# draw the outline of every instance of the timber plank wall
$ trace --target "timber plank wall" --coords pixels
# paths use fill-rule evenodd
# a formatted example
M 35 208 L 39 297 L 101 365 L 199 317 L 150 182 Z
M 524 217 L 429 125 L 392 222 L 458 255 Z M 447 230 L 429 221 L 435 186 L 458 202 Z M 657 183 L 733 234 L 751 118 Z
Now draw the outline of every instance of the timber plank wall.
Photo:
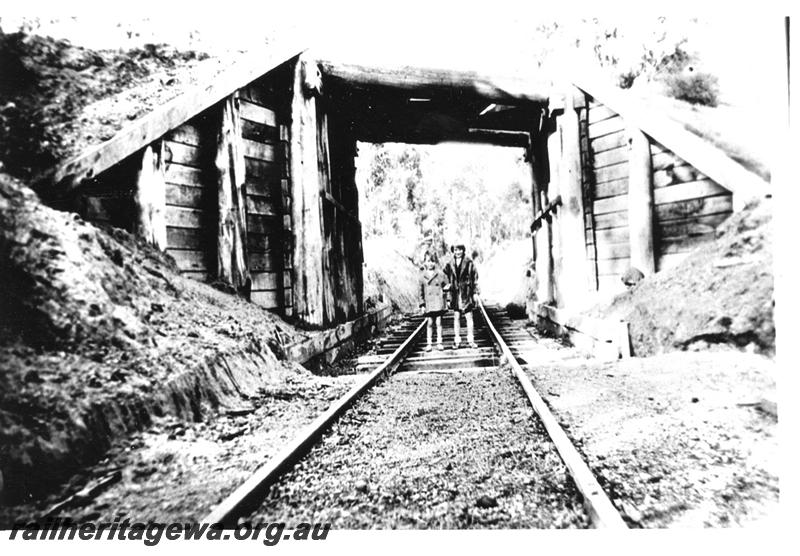
M 621 287 L 621 275 L 630 267 L 630 242 L 628 224 L 628 189 L 629 155 L 628 137 L 622 117 L 588 95 L 585 110 L 581 110 L 581 148 L 584 165 L 583 182 L 585 207 L 587 262 L 590 269 L 590 289 L 616 290 Z M 698 246 L 713 239 L 715 228 L 733 213 L 732 194 L 652 138 L 648 138 L 650 143 L 654 204 L 653 227 L 656 270 L 662 270 L 675 265 Z
M 287 154 L 288 142 L 288 123 L 291 117 L 289 79 L 291 63 L 287 62 L 237 91 L 234 96 L 241 123 L 241 147 L 245 162 L 244 193 L 246 208 L 246 256 L 250 279 L 250 301 L 288 316 L 293 314 L 292 285 L 292 236 L 291 203 Z M 220 102 L 167 133 L 151 145 L 160 162 L 164 180 L 166 238 L 165 251 L 173 257 L 183 275 L 204 282 L 217 278 L 217 237 L 219 226 L 218 197 L 218 170 L 215 160 L 222 109 Z M 88 221 L 135 231 L 136 211 L 135 195 L 142 157 L 141 150 L 101 173 L 76 192 L 66 205 Z
M 363 258 L 355 176 L 356 137 L 352 116 L 313 86 L 294 87 L 294 76 L 303 66 L 297 55 L 246 84 L 239 84 L 224 98 L 165 132 L 148 138 L 151 142 L 93 177 L 84 169 L 85 178 L 60 203 L 92 222 L 123 228 L 166 250 L 185 276 L 205 282 L 217 281 L 233 286 L 256 304 L 317 326 L 341 323 L 363 315 Z M 290 136 L 297 127 L 296 142 Z M 308 114 L 295 105 L 307 106 Z M 304 222 L 292 221 L 302 214 Z
M 363 312 L 363 259 L 361 226 L 358 210 L 358 193 L 355 178 L 355 158 L 357 154 L 357 143 L 348 121 L 339 115 L 332 104 L 321 106 L 327 116 L 320 118 L 321 136 L 330 138 L 323 152 L 330 166 L 330 180 L 325 181 L 321 194 L 325 257 L 324 262 L 327 279 L 326 289 L 333 293 L 333 306 L 327 309 L 329 315 L 333 315 L 335 323 L 352 319 Z
M 217 189 L 213 166 L 214 140 L 214 113 L 206 111 L 166 135 L 164 143 L 165 160 L 164 169 L 166 200 L 166 211 L 165 215 L 167 235 L 166 252 L 172 256 L 183 274 L 205 282 L 214 273 L 215 255 L 207 246 L 215 245 L 216 231 L 216 205 Z
M 287 153 L 288 143 L 288 123 L 290 116 L 287 96 L 279 93 L 279 83 L 288 78 L 282 74 L 283 79 L 262 79 L 238 91 L 239 108 L 242 120 L 242 131 L 245 162 L 245 193 L 246 197 L 248 266 L 251 276 L 251 301 L 268 308 L 282 308 L 285 315 L 293 314 L 292 293 L 292 273 L 291 236 L 292 232 L 291 205 L 288 182 L 289 178 Z

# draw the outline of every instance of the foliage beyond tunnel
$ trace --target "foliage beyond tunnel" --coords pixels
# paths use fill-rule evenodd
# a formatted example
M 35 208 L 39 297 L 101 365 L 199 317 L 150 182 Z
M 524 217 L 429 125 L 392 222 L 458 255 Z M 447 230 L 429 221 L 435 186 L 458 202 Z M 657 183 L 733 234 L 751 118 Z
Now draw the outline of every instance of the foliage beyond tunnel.
M 359 148 L 358 181 L 362 197 L 360 206 L 365 238 L 389 236 L 405 246 L 407 256 L 417 259 L 425 250 L 430 249 L 442 255 L 456 242 L 464 243 L 470 252 L 474 251 L 483 259 L 504 242 L 526 238 L 532 212 L 530 196 L 530 168 L 524 160 L 522 150 L 496 147 L 448 144 L 434 147 L 397 144 L 361 144 Z

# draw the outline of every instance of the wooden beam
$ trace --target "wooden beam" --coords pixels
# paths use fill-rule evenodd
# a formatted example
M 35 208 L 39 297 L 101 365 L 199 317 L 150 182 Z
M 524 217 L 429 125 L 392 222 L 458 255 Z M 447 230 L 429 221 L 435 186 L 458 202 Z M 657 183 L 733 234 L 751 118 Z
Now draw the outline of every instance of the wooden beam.
M 584 94 L 571 86 L 565 95 L 565 107 L 563 115 L 559 118 L 562 141 L 561 164 L 559 186 L 562 205 L 558 215 L 561 255 L 561 272 L 559 276 L 559 287 L 564 305 L 568 307 L 581 307 L 587 295 L 585 230 L 584 219 L 579 120 L 574 104 L 574 97 Z
M 516 105 L 528 103 L 547 103 L 549 87 L 540 82 L 527 81 L 514 77 L 493 76 L 483 75 L 473 72 L 415 67 L 385 67 L 356 65 L 323 60 L 319 64 L 324 77 L 350 86 L 383 88 L 410 92 L 416 97 L 435 96 L 451 97 L 456 94 L 488 101 Z
M 269 54 L 261 53 L 247 57 L 227 71 L 213 79 L 212 83 L 199 86 L 163 105 L 121 129 L 113 138 L 85 151 L 78 156 L 39 177 L 35 182 L 40 187 L 57 185 L 69 191 L 81 185 L 83 181 L 95 176 L 161 137 L 219 101 L 286 61 L 299 54 L 301 50 L 295 45 L 271 47 Z
M 237 288 L 241 288 L 246 285 L 250 277 L 247 261 L 247 232 L 246 205 L 244 192 L 245 174 L 245 166 L 241 119 L 237 99 L 233 96 L 228 96 L 220 105 L 220 122 L 217 137 L 217 151 L 215 161 L 217 172 L 218 210 L 217 261 L 217 275 L 220 280 Z
M 544 209 L 537 214 L 531 226 L 531 230 L 534 231 L 538 229 L 546 218 L 552 217 L 552 215 L 558 206 L 562 205 L 562 200 L 559 194 L 555 199 L 551 201 L 546 205 Z
M 546 141 L 549 175 L 549 181 L 546 187 L 540 191 L 540 204 L 549 209 L 547 214 L 543 214 L 542 225 L 536 235 L 537 244 L 536 251 L 536 268 L 538 283 L 537 299 L 541 302 L 548 303 L 554 302 L 556 295 L 555 280 L 558 237 L 554 234 L 555 228 L 552 216 L 552 208 L 556 206 L 555 201 L 561 202 L 561 198 L 559 193 L 561 150 L 561 136 L 551 127 L 552 117 L 542 131 L 547 135 Z
M 295 238 L 293 255 L 294 267 L 293 293 L 295 314 L 308 324 L 320 326 L 324 325 L 323 290 L 323 237 L 320 189 L 320 175 L 318 169 L 317 112 L 316 99 L 313 94 L 307 95 L 308 89 L 304 84 L 304 65 L 314 64 L 304 53 L 295 63 L 292 91 L 290 139 L 289 150 L 292 197 L 292 212 Z
M 647 276 L 654 273 L 656 268 L 653 235 L 653 226 L 654 202 L 652 160 L 649 139 L 636 127 L 628 127 L 629 145 L 628 221 L 630 232 L 630 250 L 631 266 L 638 269 Z
M 770 195 L 771 191 L 769 184 L 758 175 L 748 170 L 731 158 L 724 152 L 707 141 L 685 129 L 679 124 L 657 114 L 643 106 L 634 98 L 622 91 L 604 86 L 597 81 L 582 76 L 573 80 L 577 86 L 603 104 L 623 117 L 628 124 L 637 127 L 643 132 L 669 149 L 692 165 L 704 174 L 734 193 L 734 210 L 740 210 L 751 199 Z
M 552 302 L 554 294 L 553 290 L 552 271 L 553 266 L 552 253 L 552 226 L 549 217 L 537 231 L 534 236 L 535 250 L 535 269 L 538 288 L 536 294 L 537 299 L 543 302 Z
M 423 131 L 416 129 L 404 122 L 393 123 L 391 127 L 385 127 L 369 129 L 363 126 L 358 126 L 356 133 L 358 140 L 368 142 L 378 143 L 389 142 L 402 142 L 414 144 L 429 144 L 433 145 L 445 142 L 476 143 L 508 147 L 526 147 L 528 142 L 527 133 L 516 131 L 494 130 L 476 128 Z
M 541 173 L 538 166 L 534 143 L 536 139 L 530 138 L 525 157 L 531 173 L 531 188 L 532 214 L 534 217 L 534 222 L 536 216 L 540 211 L 540 205 L 539 192 L 542 187 L 540 180 Z M 533 223 L 531 226 L 531 231 L 535 230 Z
M 352 213 L 337 200 L 328 192 L 322 192 L 323 199 L 336 207 L 340 213 L 347 217 L 350 220 L 351 224 L 359 228 L 361 228 L 360 220 L 356 215 Z
M 466 142 L 471 142 L 486 143 L 499 146 L 528 147 L 530 143 L 530 132 L 511 131 L 483 128 L 469 128 L 467 136 L 462 140 Z
M 324 205 L 325 199 L 332 187 L 330 150 L 331 150 L 329 131 L 327 107 L 325 102 L 319 101 L 317 105 L 317 164 L 319 191 L 319 196 L 317 200 L 319 204 L 321 232 L 322 236 L 321 247 L 323 278 L 322 294 L 323 306 L 323 320 L 324 324 L 335 322 L 336 318 L 337 277 L 335 271 L 339 262 L 333 247 L 337 240 L 335 236 L 338 231 L 335 225 L 336 211 L 326 211 Z M 318 91 L 322 87 L 318 72 L 311 74 L 314 78 L 312 85 L 306 87 L 306 91 Z
M 317 334 L 306 340 L 287 346 L 286 351 L 287 359 L 303 364 L 315 357 L 335 347 L 365 329 L 383 322 L 391 315 L 391 305 L 384 304 L 362 316 Z
M 663 204 L 676 202 L 696 200 L 711 196 L 730 195 L 727 190 L 709 179 L 703 179 L 696 181 L 676 184 L 664 187 L 655 187 L 653 195 L 656 207 Z M 595 200 L 594 209 L 596 214 L 603 214 L 616 211 L 627 210 L 628 204 L 627 195 L 622 194 Z
M 158 141 L 151 145 L 147 145 L 142 153 L 141 164 L 137 178 L 134 200 L 137 210 L 137 218 L 135 228 L 136 233 L 149 243 L 161 249 L 165 249 L 167 245 L 166 214 L 166 184 L 164 176 L 163 151 L 164 141 Z
M 543 170 L 541 162 L 539 158 L 539 150 L 538 146 L 542 139 L 542 135 L 538 133 L 538 127 L 540 122 L 536 121 L 531 127 L 532 133 L 528 134 L 528 143 L 526 151 L 526 158 L 531 174 L 531 188 L 532 212 L 534 219 L 531 225 L 532 255 L 535 269 L 535 262 L 537 259 L 537 247 L 536 232 L 539 227 L 536 216 L 539 212 L 539 192 L 542 188 L 543 184 Z
M 595 216 L 593 208 L 593 197 L 596 193 L 592 173 L 592 154 L 589 148 L 588 126 L 589 122 L 589 108 L 590 104 L 585 94 L 579 91 L 579 96 L 584 100 L 584 105 L 579 111 L 579 128 L 582 178 L 584 221 L 587 230 L 586 245 L 586 272 L 587 284 L 590 292 L 596 292 L 599 286 L 597 278 L 595 234 Z
M 563 335 L 571 337 L 576 332 L 589 337 L 602 347 L 594 354 L 597 356 L 610 351 L 606 348 L 610 347 L 614 359 L 631 357 L 629 327 L 626 321 L 593 317 L 574 312 L 561 308 L 557 308 L 544 304 L 536 303 L 534 311 L 538 318 L 549 320 L 560 328 Z

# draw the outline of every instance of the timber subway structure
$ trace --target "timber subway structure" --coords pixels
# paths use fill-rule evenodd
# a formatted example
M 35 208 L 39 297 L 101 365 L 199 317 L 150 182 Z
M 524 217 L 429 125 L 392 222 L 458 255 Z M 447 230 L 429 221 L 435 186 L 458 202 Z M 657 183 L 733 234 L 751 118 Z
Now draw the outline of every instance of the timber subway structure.
M 361 233 L 354 163 L 358 141 L 424 143 L 451 141 L 486 143 L 526 148 L 533 179 L 531 227 L 540 301 L 554 312 L 581 307 L 593 294 L 618 287 L 620 277 L 631 265 L 648 274 L 675 264 L 697 245 L 714 237 L 715 228 L 750 198 L 768 195 L 767 183 L 677 124 L 638 108 L 620 92 L 577 81 L 559 86 L 454 71 L 414 68 L 373 68 L 316 59 L 308 51 L 275 48 L 270 55 L 241 63 L 205 87 L 187 93 L 123 128 L 117 135 L 39 178 L 37 189 L 49 204 L 77 212 L 85 219 L 130 230 L 172 255 L 185 276 L 228 283 L 256 304 L 314 326 L 330 326 L 364 315 Z

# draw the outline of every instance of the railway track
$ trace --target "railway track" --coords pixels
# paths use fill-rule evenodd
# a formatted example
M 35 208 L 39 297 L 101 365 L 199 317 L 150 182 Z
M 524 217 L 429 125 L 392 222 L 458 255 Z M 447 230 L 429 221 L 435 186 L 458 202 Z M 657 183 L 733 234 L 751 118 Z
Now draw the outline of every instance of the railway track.
M 444 317 L 445 350 L 425 351 L 425 321 L 412 316 L 386 336 L 373 356 L 360 360 L 364 378 L 211 512 L 203 521 L 233 526 L 241 519 L 269 521 L 330 521 L 347 528 L 379 527 L 578 527 L 625 528 L 624 522 L 517 362 L 518 351 L 534 347 L 535 339 L 511 322 L 502 310 L 482 306 L 475 316 L 475 348 L 452 349 L 452 317 Z

